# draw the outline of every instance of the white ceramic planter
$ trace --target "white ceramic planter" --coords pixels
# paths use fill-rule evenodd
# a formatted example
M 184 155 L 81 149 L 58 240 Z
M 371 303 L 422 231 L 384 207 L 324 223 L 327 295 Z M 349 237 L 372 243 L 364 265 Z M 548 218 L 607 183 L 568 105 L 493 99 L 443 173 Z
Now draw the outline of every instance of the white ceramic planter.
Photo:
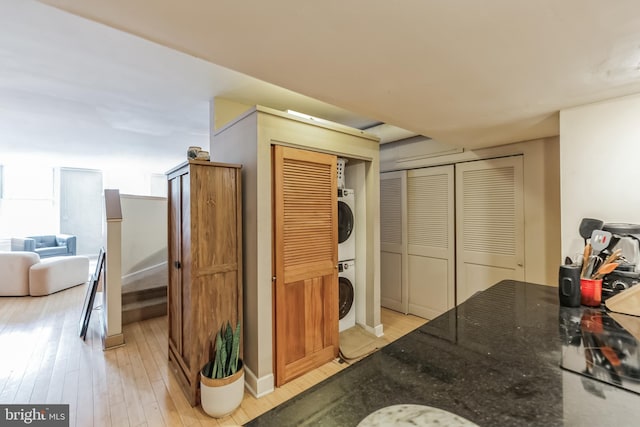
M 204 411 L 211 417 L 220 418 L 230 414 L 241 404 L 244 394 L 244 368 L 241 360 L 239 363 L 239 369 L 235 374 L 229 377 L 218 379 L 213 379 L 206 377 L 201 373 L 200 379 L 201 391 L 201 404 Z

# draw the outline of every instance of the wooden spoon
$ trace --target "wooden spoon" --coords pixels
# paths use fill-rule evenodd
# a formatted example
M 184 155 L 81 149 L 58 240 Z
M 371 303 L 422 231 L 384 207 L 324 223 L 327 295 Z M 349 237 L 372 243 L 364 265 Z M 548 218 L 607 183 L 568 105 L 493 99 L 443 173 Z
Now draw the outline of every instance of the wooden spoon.
M 582 278 L 586 278 L 586 273 L 587 267 L 589 263 L 589 258 L 591 254 L 592 249 L 590 243 L 586 243 L 583 254 L 583 259 L 582 263 L 581 276 Z
M 598 280 L 602 278 L 603 276 L 608 274 L 614 271 L 618 264 L 618 263 L 613 262 L 615 263 L 610 263 L 604 264 L 600 267 L 596 273 L 592 275 L 591 279 L 594 280 Z
M 616 261 L 621 257 L 622 251 L 620 248 L 618 248 L 611 254 L 606 258 L 603 264 L 606 264 L 611 263 Z

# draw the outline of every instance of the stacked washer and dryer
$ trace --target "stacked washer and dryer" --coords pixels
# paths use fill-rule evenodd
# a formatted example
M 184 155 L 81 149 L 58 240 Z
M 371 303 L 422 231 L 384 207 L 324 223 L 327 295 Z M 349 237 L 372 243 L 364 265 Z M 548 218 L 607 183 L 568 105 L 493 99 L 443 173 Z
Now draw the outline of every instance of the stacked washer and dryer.
M 338 265 L 339 287 L 339 331 L 341 332 L 356 325 L 355 267 L 355 197 L 354 190 L 345 188 L 345 165 L 347 160 L 339 157 L 337 161 L 338 205 Z

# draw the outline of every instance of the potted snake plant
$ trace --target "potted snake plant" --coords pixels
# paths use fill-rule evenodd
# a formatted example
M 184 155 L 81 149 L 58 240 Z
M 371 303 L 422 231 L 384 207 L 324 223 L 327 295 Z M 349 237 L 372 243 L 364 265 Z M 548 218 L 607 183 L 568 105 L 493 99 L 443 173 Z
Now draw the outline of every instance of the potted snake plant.
M 234 331 L 229 321 L 217 332 L 214 342 L 214 358 L 202 368 L 200 381 L 201 389 L 201 404 L 204 411 L 209 415 L 216 418 L 220 418 L 230 414 L 241 404 L 244 394 L 244 370 L 242 361 L 239 357 L 240 343 L 240 321 L 236 326 Z

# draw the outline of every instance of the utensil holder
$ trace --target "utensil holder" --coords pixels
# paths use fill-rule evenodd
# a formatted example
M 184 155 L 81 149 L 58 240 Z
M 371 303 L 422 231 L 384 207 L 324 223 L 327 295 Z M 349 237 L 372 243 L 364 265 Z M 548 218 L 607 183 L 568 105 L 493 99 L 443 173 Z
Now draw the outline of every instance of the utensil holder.
M 580 300 L 582 305 L 593 307 L 600 307 L 602 300 L 602 279 L 581 279 L 580 282 L 581 299 Z

